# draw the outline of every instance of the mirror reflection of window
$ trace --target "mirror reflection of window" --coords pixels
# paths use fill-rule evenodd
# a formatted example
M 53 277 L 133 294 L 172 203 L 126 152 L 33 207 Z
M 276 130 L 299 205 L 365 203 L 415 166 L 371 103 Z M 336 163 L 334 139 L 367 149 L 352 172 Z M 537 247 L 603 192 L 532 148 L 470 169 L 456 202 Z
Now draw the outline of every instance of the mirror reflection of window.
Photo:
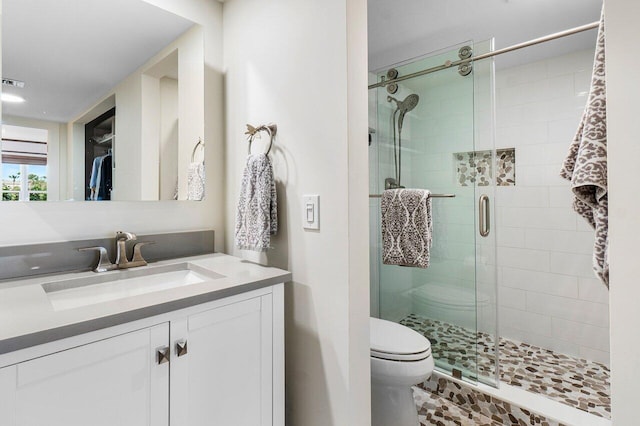
M 2 125 L 2 136 L 0 174 L 2 178 L 2 201 L 47 201 L 47 153 L 48 131 L 43 129 L 8 125 Z

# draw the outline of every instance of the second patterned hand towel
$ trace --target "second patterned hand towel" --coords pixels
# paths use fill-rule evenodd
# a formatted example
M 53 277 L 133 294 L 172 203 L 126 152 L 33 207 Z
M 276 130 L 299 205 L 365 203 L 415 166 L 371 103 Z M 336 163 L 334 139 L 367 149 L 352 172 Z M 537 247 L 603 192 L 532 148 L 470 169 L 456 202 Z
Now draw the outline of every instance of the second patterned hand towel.
M 382 255 L 384 264 L 425 268 L 429 267 L 432 238 L 431 200 L 430 191 L 421 189 L 393 189 L 382 192 L 381 207 L 382 218 L 381 222 L 383 246 Z

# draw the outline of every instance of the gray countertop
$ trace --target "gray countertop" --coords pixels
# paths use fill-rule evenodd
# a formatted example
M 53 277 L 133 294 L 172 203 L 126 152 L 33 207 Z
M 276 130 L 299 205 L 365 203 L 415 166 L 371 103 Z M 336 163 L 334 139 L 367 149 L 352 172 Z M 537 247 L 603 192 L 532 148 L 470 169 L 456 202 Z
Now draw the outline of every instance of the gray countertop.
M 150 269 L 178 263 L 187 262 L 221 275 L 223 277 L 206 281 L 88 305 L 56 311 L 44 289 L 42 284 L 75 279 L 92 279 L 97 275 L 118 274 L 122 271 L 113 271 L 101 273 L 85 272 L 45 276 L 23 280 L 3 282 L 0 286 L 0 355 L 21 349 L 137 320 L 257 289 L 292 280 L 291 273 L 280 269 L 258 265 L 235 257 L 222 254 L 207 255 L 160 261 L 135 270 Z

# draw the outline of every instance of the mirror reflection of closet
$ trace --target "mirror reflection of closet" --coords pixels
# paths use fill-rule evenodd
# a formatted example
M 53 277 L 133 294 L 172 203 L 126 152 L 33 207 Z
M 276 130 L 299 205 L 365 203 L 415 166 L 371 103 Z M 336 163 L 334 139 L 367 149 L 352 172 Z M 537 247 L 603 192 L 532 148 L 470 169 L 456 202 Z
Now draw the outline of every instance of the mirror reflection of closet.
M 115 165 L 113 153 L 115 142 L 115 107 L 114 107 L 85 125 L 85 199 L 93 201 L 111 200 L 111 193 L 113 186 L 113 169 Z

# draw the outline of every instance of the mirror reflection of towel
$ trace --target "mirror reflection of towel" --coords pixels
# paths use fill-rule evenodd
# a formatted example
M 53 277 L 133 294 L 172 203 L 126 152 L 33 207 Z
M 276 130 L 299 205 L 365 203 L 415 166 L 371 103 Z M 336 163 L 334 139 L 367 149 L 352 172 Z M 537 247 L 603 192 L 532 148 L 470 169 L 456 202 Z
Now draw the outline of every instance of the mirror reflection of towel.
M 193 162 L 189 164 L 187 176 L 187 200 L 200 201 L 204 199 L 205 181 L 205 175 L 204 162 Z M 176 193 L 175 199 L 177 199 L 177 195 Z
M 383 192 L 381 199 L 381 220 L 383 247 L 382 252 L 383 264 L 426 268 L 430 265 L 430 250 L 432 243 L 432 228 L 430 191 L 421 189 L 390 189 Z
M 204 155 L 204 144 L 200 138 L 193 148 L 191 156 L 191 162 L 188 167 L 187 174 L 187 200 L 200 201 L 204 199 L 205 191 L 205 178 Z M 202 153 L 202 161 L 196 161 L 196 154 L 199 147 Z M 174 195 L 174 199 L 178 199 L 178 184 L 176 181 L 176 190 Z
M 275 183 L 272 165 L 267 154 L 256 154 L 248 156 L 243 174 L 236 218 L 235 243 L 237 248 L 258 251 L 266 251 L 270 246 L 270 236 L 277 234 L 277 204 Z

